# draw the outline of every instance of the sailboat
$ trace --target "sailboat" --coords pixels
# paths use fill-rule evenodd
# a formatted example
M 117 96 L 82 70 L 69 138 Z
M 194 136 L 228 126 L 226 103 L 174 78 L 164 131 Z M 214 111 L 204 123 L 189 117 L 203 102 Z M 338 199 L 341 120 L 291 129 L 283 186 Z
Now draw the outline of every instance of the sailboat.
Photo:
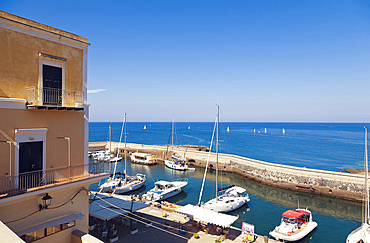
M 282 132 L 284 135 L 285 133 L 285 129 L 283 127 Z
M 172 160 L 165 159 L 165 166 L 167 166 L 169 168 L 176 170 L 184 171 L 188 169 L 188 166 L 185 160 L 177 158 L 172 155 Z M 173 145 L 174 127 L 174 118 L 173 120 L 171 130 L 172 144 L 171 149 L 172 154 L 173 152 Z M 184 155 L 183 157 L 185 157 L 185 152 Z M 167 153 L 166 151 L 166 155 L 167 157 Z
M 218 161 L 219 131 L 219 107 L 217 104 L 217 115 L 215 124 L 216 132 L 216 196 L 212 199 L 203 204 L 202 207 L 216 212 L 229 212 L 238 209 L 246 203 L 250 201 L 249 196 L 244 188 L 234 185 L 223 188 L 218 189 Z M 205 170 L 205 174 L 203 180 L 202 187 L 200 195 L 198 204 L 200 204 L 204 183 L 205 178 L 207 170 Z M 209 166 L 207 164 L 206 168 Z M 212 139 L 213 141 L 213 134 Z M 211 146 L 212 148 L 212 141 Z
M 107 146 L 109 141 L 109 150 L 103 151 L 101 151 L 97 153 L 93 156 L 95 160 L 102 161 L 107 161 L 109 162 L 111 158 L 111 146 L 112 130 L 112 126 L 111 128 L 112 123 L 109 124 L 108 137 L 107 144 Z
M 267 128 L 265 128 L 264 133 L 267 133 Z
M 190 128 L 192 127 L 188 126 L 188 130 L 190 130 Z
M 146 130 L 146 125 L 144 125 L 143 129 Z
M 135 190 L 143 186 L 146 180 L 146 176 L 143 174 L 136 174 L 136 176 L 128 176 L 126 172 L 127 160 L 127 153 L 126 149 L 127 139 L 127 132 L 126 119 L 127 115 L 125 113 L 124 118 L 124 122 L 122 127 L 120 140 L 117 152 L 117 157 L 118 155 L 122 138 L 123 127 L 125 128 L 125 168 L 123 177 L 121 176 L 116 176 L 116 171 L 117 163 L 116 161 L 113 174 L 106 182 L 99 186 L 100 193 L 101 192 L 111 192 L 119 194 Z
M 364 217 L 362 226 L 351 232 L 348 236 L 346 240 L 346 243 L 370 243 L 370 204 L 369 197 L 368 176 L 368 162 L 367 141 L 367 128 L 365 125 L 365 186 L 364 184 L 365 190 L 365 198 L 364 213 Z
M 228 126 L 226 131 L 229 132 L 230 132 L 230 127 Z

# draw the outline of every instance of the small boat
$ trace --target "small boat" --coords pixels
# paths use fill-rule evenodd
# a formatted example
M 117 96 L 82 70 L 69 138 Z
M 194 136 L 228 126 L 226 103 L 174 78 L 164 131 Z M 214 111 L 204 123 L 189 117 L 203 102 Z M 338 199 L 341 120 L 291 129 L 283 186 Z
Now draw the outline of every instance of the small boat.
M 284 135 L 285 133 L 285 129 L 283 127 L 282 132 Z
M 265 128 L 264 133 L 267 133 L 267 128 Z
M 189 169 L 185 159 L 185 156 L 187 148 L 186 149 L 183 155 L 183 159 L 178 158 L 173 156 L 172 157 L 171 159 L 165 159 L 165 166 L 167 166 L 169 168 L 176 170 L 184 171 L 188 169 Z M 173 155 L 173 148 L 174 130 L 174 121 L 173 119 L 171 130 L 172 141 L 171 152 Z M 165 158 L 167 158 L 168 146 L 167 147 Z
M 192 127 L 188 126 L 188 130 L 190 130 L 190 128 Z
M 123 129 L 125 129 L 125 168 L 123 177 L 120 172 L 116 173 L 117 163 L 119 161 L 119 157 L 122 161 L 122 157 L 119 156 L 119 148 L 117 151 L 117 156 L 110 159 L 111 162 L 115 162 L 114 170 L 113 174 L 106 182 L 99 186 L 100 192 L 104 192 L 115 193 L 119 194 L 135 190 L 143 186 L 146 180 L 146 175 L 137 173 L 136 176 L 128 176 L 126 173 L 127 154 L 126 149 L 127 132 L 126 131 L 127 126 L 126 125 L 126 119 L 127 115 L 125 113 L 124 117 L 124 121 L 122 125 L 120 141 L 118 147 L 120 148 L 121 141 L 122 139 Z
M 177 209 L 182 207 L 182 206 L 174 204 L 164 201 L 161 204 L 161 208 L 167 211 L 173 211 Z
M 157 164 L 157 160 L 150 154 L 137 152 L 130 155 L 130 156 L 132 163 L 134 163 L 146 165 L 153 165 Z
M 144 199 L 154 201 L 161 201 L 178 194 L 182 191 L 182 188 L 186 186 L 188 183 L 187 179 L 179 179 L 181 180 L 169 181 L 163 181 L 165 180 L 158 181 L 154 183 L 155 187 L 142 196 Z
M 110 162 L 113 163 L 121 161 L 123 158 L 120 156 L 115 156 L 110 158 Z
M 139 174 L 139 173 L 135 175 L 137 176 L 126 176 L 123 180 L 121 179 L 120 183 L 119 183 L 113 187 L 112 186 L 113 193 L 120 194 L 135 190 L 143 186 L 146 180 L 146 176 L 143 174 Z
M 146 125 L 144 125 L 143 129 L 146 130 Z
M 305 209 L 297 209 L 293 210 L 289 210 L 283 213 L 280 225 L 276 227 L 273 231 L 268 233 L 277 240 L 290 241 L 295 241 L 299 240 L 303 238 L 316 228 L 318 224 L 312 220 L 312 214 L 309 210 Z
M 188 169 L 188 166 L 184 160 L 177 160 L 175 161 L 165 160 L 165 166 L 167 166 L 169 168 L 176 170 L 184 171 Z
M 230 132 L 230 127 L 228 126 L 226 131 L 229 132 Z
M 370 243 L 370 202 L 369 197 L 368 176 L 368 161 L 367 140 L 367 128 L 365 125 L 365 181 L 364 185 L 365 191 L 365 200 L 363 212 L 363 218 L 364 220 L 362 225 L 358 228 L 351 232 L 348 236 L 346 240 L 346 243 Z
M 254 133 L 256 133 L 256 129 L 254 129 Z
M 223 194 L 218 195 L 218 198 L 215 198 L 206 202 L 206 203 L 202 205 L 202 207 L 216 212 L 229 212 L 239 208 L 245 204 L 246 203 L 250 201 L 249 196 L 244 188 L 236 186 L 229 186 L 229 187 L 222 189 L 218 190 L 221 191 L 225 190 Z

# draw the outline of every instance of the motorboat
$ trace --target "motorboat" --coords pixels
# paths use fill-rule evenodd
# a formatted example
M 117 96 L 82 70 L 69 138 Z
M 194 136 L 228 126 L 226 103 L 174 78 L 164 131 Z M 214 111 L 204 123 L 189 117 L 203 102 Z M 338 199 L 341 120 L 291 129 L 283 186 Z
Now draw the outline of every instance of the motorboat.
M 132 153 L 130 157 L 131 158 L 131 162 L 134 163 L 146 165 L 153 165 L 157 164 L 157 160 L 151 154 L 136 152 L 134 153 Z
M 171 181 L 167 181 L 161 180 L 154 183 L 154 188 L 150 190 L 145 194 L 142 197 L 147 200 L 154 201 L 161 201 L 173 196 L 179 194 L 182 190 L 188 183 L 187 179 L 178 179 L 180 180 Z
M 367 128 L 365 125 L 365 181 L 364 185 L 365 191 L 365 201 L 364 208 L 363 223 L 360 227 L 353 231 L 349 234 L 346 240 L 346 243 L 370 243 L 370 202 L 369 197 L 368 176 L 368 162 L 367 141 Z
M 219 194 L 217 198 L 212 199 L 203 204 L 202 207 L 216 212 L 229 212 L 239 208 L 245 204 L 246 203 L 250 201 L 249 195 L 248 194 L 244 188 L 237 186 L 230 186 L 222 190 L 218 190 L 221 192 L 223 191 L 223 194 Z
M 302 239 L 312 231 L 318 226 L 317 222 L 312 220 L 312 214 L 310 210 L 304 209 L 297 209 L 285 211 L 282 215 L 281 224 L 272 231 L 268 233 L 277 240 L 290 241 L 296 241 Z
M 206 167 L 203 179 L 198 205 L 200 205 L 204 208 L 208 209 L 215 212 L 229 212 L 237 209 L 241 207 L 246 203 L 250 201 L 249 195 L 247 194 L 245 189 L 241 187 L 233 185 L 225 188 L 218 188 L 218 156 L 219 134 L 219 107 L 217 104 L 217 113 L 216 120 L 211 142 L 210 151 L 211 151 L 213 140 L 215 129 L 216 131 L 216 181 L 215 179 L 216 187 L 216 194 L 214 198 L 201 205 L 201 199 L 208 166 L 209 158 L 209 154 Z
M 115 157 L 111 157 L 109 161 L 112 163 L 113 163 L 117 162 L 122 161 L 123 158 L 120 156 L 113 156 Z

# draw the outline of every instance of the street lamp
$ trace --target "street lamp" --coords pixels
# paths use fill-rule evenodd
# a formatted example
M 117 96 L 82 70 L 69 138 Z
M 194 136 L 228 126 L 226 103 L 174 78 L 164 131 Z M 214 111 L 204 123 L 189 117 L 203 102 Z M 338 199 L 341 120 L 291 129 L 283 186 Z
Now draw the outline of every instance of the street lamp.
M 51 203 L 52 197 L 46 193 L 46 195 L 42 197 L 43 203 L 44 204 L 39 204 L 39 211 L 44 210 L 42 209 L 47 209 L 48 207 Z
M 70 162 L 71 158 L 70 149 L 70 138 L 68 137 L 56 137 L 59 139 L 63 139 L 67 140 L 68 146 L 68 181 L 70 181 L 70 168 L 71 164 Z

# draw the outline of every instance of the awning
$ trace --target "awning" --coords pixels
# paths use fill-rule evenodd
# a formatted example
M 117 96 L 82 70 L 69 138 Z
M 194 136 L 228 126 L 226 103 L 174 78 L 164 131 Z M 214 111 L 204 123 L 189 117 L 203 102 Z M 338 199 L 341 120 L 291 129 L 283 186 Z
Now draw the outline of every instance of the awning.
M 124 214 L 131 210 L 132 206 L 132 212 L 149 206 L 150 205 L 143 203 L 134 201 L 130 201 L 114 196 L 116 195 L 109 196 L 102 194 L 96 193 L 96 197 L 92 196 L 90 197 L 89 214 L 94 217 L 104 220 L 109 220 L 119 215 Z
M 185 206 L 175 210 L 177 212 L 185 214 L 190 217 L 194 220 L 196 221 L 214 224 L 220 226 L 224 227 L 228 227 L 238 219 L 238 217 L 221 213 L 214 212 L 210 210 L 201 207 L 188 204 L 188 205 Z
M 66 223 L 76 220 L 82 220 L 84 217 L 84 215 L 80 213 L 78 214 L 73 214 L 69 215 L 59 218 L 42 223 L 16 232 L 16 234 L 20 236 L 33 232 L 50 227 Z

